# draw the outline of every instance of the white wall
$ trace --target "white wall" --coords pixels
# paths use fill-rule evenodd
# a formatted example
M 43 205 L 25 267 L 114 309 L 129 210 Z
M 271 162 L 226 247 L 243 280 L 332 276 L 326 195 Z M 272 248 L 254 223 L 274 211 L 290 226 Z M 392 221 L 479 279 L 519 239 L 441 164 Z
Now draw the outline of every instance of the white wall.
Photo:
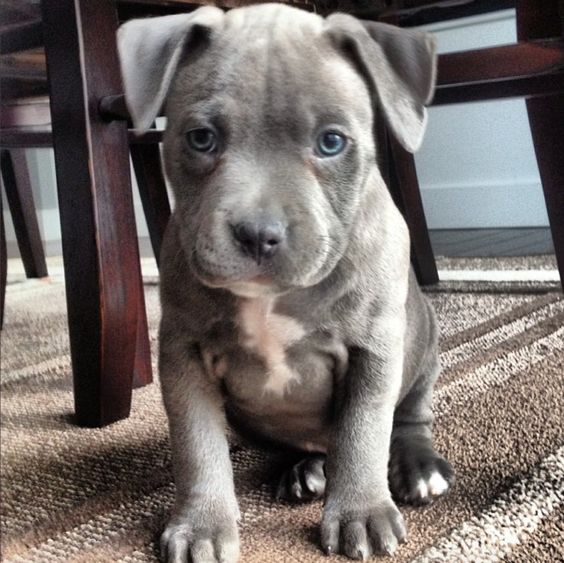
M 430 228 L 469 228 L 547 226 L 548 222 L 526 111 L 524 99 L 432 107 L 429 111 L 429 124 L 423 147 L 415 157 L 425 210 Z M 514 43 L 516 39 L 514 10 L 506 10 L 485 15 L 425 26 L 425 30 L 434 32 L 438 42 L 439 52 L 457 51 L 500 44 Z

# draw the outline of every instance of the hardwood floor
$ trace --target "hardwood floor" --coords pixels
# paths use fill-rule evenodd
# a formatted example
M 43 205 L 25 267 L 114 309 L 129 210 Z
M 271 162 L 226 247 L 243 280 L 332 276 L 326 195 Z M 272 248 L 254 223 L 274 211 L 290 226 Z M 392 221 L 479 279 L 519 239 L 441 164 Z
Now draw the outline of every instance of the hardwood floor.
M 435 256 L 462 257 L 485 257 L 534 255 L 555 253 L 549 228 L 512 228 L 510 229 L 478 229 L 456 230 L 430 230 L 430 236 Z

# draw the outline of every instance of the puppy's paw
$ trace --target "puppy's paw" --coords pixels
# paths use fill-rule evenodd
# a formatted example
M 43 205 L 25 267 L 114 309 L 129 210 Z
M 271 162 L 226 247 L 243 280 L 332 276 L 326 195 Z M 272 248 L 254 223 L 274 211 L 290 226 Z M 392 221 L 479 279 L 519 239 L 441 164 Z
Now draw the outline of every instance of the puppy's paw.
M 161 556 L 162 560 L 168 563 L 177 563 L 189 561 L 196 563 L 236 563 L 239 558 L 239 539 L 236 519 L 225 515 L 205 514 L 203 510 L 192 509 L 184 512 L 182 517 L 173 517 L 162 534 L 160 541 Z
M 398 502 L 415 505 L 423 505 L 428 504 L 445 495 L 453 485 L 455 480 L 454 472 L 450 464 L 431 447 L 425 447 L 409 449 L 397 448 L 391 452 L 389 474 L 389 485 L 393 496 Z
M 390 500 L 364 510 L 341 509 L 337 506 L 326 506 L 321 523 L 321 542 L 323 550 L 329 555 L 335 553 L 341 553 L 352 559 L 365 560 L 375 553 L 391 555 L 395 552 L 399 543 L 405 542 L 406 536 L 406 530 L 403 518 L 394 503 Z
M 308 501 L 320 498 L 324 495 L 326 483 L 324 467 L 325 463 L 325 456 L 314 456 L 305 458 L 287 470 L 283 475 L 278 486 L 276 494 L 276 498 L 291 501 Z

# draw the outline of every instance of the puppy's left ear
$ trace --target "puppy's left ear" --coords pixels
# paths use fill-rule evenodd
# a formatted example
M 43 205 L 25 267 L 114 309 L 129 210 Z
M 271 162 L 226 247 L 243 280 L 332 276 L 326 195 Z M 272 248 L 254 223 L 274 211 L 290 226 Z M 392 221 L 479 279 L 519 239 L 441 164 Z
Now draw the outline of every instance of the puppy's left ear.
M 426 125 L 426 105 L 432 100 L 435 88 L 437 60 L 435 40 L 431 35 L 420 31 L 403 29 L 387 24 L 372 22 L 362 22 L 351 16 L 343 14 L 335 14 L 326 18 L 327 32 L 337 47 L 350 57 L 364 76 L 372 93 L 383 112 L 388 125 L 401 144 L 410 152 L 416 152 L 421 145 Z

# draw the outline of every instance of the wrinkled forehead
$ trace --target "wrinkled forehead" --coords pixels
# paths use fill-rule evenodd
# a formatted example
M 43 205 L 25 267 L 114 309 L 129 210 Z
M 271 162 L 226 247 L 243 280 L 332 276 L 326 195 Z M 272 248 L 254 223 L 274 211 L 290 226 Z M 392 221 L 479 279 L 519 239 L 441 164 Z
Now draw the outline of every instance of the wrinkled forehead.
M 173 95 L 187 111 L 203 112 L 224 109 L 232 115 L 247 113 L 254 115 L 267 113 L 273 122 L 279 114 L 287 122 L 289 116 L 319 115 L 325 113 L 328 119 L 346 114 L 358 114 L 359 119 L 368 119 L 370 110 L 369 94 L 366 84 L 350 62 L 337 50 L 324 30 L 324 20 L 318 16 L 293 10 L 290 17 L 282 10 L 268 10 L 256 18 L 252 9 L 233 11 L 227 14 L 224 28 L 214 33 L 208 46 L 191 62 L 188 54 L 179 72 Z
M 232 10 L 225 13 L 224 24 L 224 30 L 231 32 L 249 34 L 257 33 L 272 36 L 285 33 L 288 29 L 292 29 L 298 34 L 303 33 L 307 34 L 320 33 L 324 26 L 324 19 L 316 14 L 309 12 L 292 8 L 280 3 L 270 3 L 251 6 L 242 9 Z

